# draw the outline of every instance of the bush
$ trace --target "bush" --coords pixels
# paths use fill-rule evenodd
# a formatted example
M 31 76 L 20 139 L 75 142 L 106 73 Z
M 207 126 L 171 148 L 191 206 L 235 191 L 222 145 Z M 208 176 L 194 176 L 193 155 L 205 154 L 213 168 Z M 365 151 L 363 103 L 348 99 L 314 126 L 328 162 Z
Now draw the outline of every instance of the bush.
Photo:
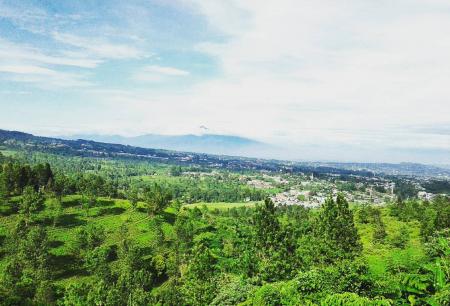
M 236 305 L 245 301 L 247 297 L 253 288 L 253 286 L 249 284 L 245 281 L 239 277 L 232 275 L 224 275 L 219 281 L 218 287 L 220 288 L 216 296 L 213 300 L 210 305 L 219 305 L 223 306 L 230 305 Z
M 254 291 L 250 299 L 242 304 L 246 306 L 255 305 L 261 306 L 282 305 L 282 296 L 279 290 L 272 284 L 267 284 Z
M 353 293 L 345 293 L 341 294 L 335 294 L 331 295 L 324 299 L 321 303 L 322 306 L 388 306 L 392 305 L 392 301 L 384 299 L 371 299 L 364 297 L 358 295 Z
M 400 227 L 399 231 L 392 236 L 390 240 L 390 244 L 394 247 L 404 249 L 407 245 L 409 241 L 410 236 L 408 227 L 406 225 L 402 224 Z

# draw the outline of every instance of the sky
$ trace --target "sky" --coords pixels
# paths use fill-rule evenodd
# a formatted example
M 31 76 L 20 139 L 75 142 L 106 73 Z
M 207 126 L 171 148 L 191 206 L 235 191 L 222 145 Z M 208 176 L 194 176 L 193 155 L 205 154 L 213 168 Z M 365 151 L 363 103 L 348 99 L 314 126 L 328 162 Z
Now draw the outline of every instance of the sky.
M 448 0 L 329 0 L 252 0 L 54 1 L 0 1 L 0 128 L 51 136 L 90 133 L 132 136 L 150 133 L 174 135 L 203 132 L 244 136 L 271 144 L 279 148 L 273 157 L 300 160 L 413 162 L 450 164 L 450 4 Z

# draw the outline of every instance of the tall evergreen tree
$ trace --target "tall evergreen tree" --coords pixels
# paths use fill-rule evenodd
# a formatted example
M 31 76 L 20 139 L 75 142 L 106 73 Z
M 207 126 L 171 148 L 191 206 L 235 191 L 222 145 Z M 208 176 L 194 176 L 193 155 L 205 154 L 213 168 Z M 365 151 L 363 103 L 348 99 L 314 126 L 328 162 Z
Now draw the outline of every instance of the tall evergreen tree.
M 331 254 L 329 254 L 330 258 L 335 257 L 353 257 L 361 251 L 362 247 L 358 233 L 354 223 L 353 213 L 350 209 L 347 201 L 343 195 L 339 194 L 336 199 L 336 202 L 331 196 L 326 200 L 323 206 L 318 220 L 320 223 L 320 233 L 330 248 Z
M 263 205 L 255 207 L 257 208 L 253 217 L 253 223 L 255 227 L 256 233 L 255 239 L 257 244 L 257 248 L 269 249 L 273 248 L 279 242 L 280 230 L 280 225 L 278 220 L 276 216 L 276 209 L 274 204 L 272 200 L 266 199 Z
M 290 226 L 282 226 L 277 216 L 277 210 L 272 200 L 266 199 L 263 205 L 257 207 L 253 219 L 253 223 L 255 230 L 255 234 L 254 238 L 255 242 L 254 248 L 255 254 L 259 261 L 259 269 L 258 273 L 264 281 L 274 281 L 289 278 L 298 266 L 298 262 L 295 256 L 295 245 L 294 232 Z

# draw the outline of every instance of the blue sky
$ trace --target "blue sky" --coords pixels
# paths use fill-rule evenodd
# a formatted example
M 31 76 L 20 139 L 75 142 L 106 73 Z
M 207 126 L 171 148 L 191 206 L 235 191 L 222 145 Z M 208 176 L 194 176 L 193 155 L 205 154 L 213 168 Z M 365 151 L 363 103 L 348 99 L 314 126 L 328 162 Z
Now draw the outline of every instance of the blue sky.
M 201 125 L 207 126 L 212 133 L 240 135 L 275 144 L 282 148 L 275 157 L 309 160 L 372 161 L 417 161 L 429 163 L 450 163 L 450 57 L 450 2 L 442 0 L 355 1 L 257 0 L 58 1 L 0 1 L 0 128 L 21 130 L 43 135 L 61 135 L 87 133 L 133 135 L 148 133 L 175 134 L 198 133 Z

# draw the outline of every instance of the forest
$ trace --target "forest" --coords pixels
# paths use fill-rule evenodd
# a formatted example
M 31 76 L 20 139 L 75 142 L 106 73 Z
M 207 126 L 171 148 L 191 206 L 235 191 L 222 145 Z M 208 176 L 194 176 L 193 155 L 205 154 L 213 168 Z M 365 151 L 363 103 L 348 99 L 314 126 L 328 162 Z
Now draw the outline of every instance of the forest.
M 433 305 L 450 305 L 450 199 L 446 196 L 436 196 L 432 201 L 419 200 L 406 193 L 392 202 L 381 205 L 349 203 L 342 193 L 329 195 L 319 208 L 307 208 L 297 205 L 275 205 L 269 196 L 281 190 L 281 186 L 270 189 L 257 189 L 241 182 L 242 172 L 224 170 L 212 175 L 212 169 L 189 165 L 177 166 L 153 162 L 112 158 L 89 158 L 46 153 L 0 153 L 0 305 Z M 237 202 L 244 203 L 237 208 L 230 204 Z

